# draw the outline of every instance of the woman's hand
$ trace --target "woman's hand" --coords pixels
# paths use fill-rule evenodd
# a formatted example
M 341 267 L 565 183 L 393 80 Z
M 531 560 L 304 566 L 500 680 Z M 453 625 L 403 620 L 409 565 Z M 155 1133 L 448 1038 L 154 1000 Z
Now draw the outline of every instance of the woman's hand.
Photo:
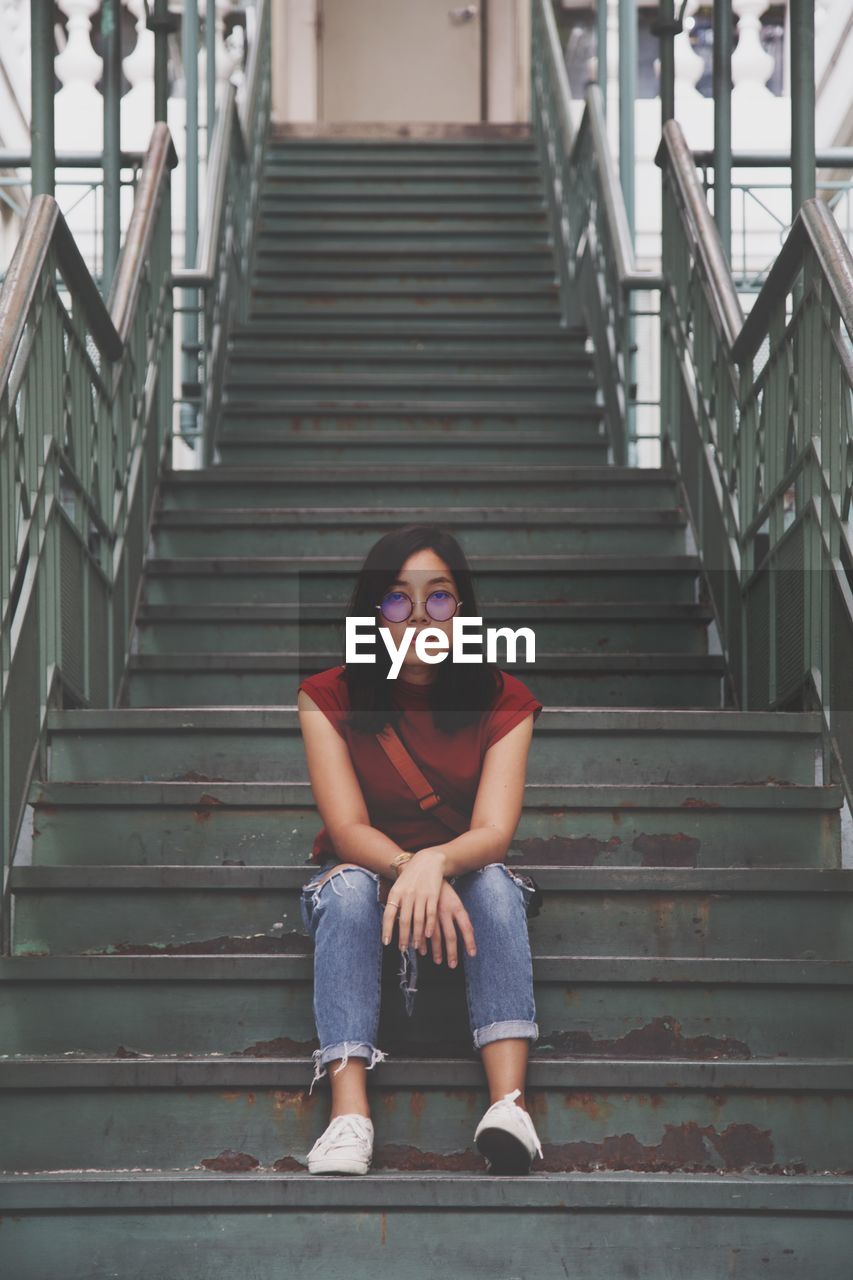
M 457 925 L 470 955 L 477 954 L 472 924 L 459 896 L 444 878 L 444 856 L 440 848 L 425 848 L 414 855 L 403 867 L 397 880 L 390 888 L 382 924 L 383 945 L 389 943 L 396 916 L 399 926 L 399 945 L 401 950 L 407 950 L 411 931 L 414 948 L 426 955 L 427 939 L 432 939 L 433 960 L 441 964 L 442 953 L 441 936 L 443 931 L 448 960 L 454 967 L 457 959 Z
M 447 960 L 450 968 L 457 967 L 457 926 L 461 934 L 469 954 L 476 955 L 476 948 L 472 923 L 459 895 L 446 879 L 443 882 L 437 909 L 438 927 L 433 931 L 431 940 L 433 961 L 437 964 L 442 963 L 442 932 L 444 937 Z M 426 955 L 426 943 L 420 952 Z
M 382 922 L 382 934 L 383 946 L 390 941 L 396 914 L 399 927 L 399 944 L 401 952 L 408 949 L 410 934 L 416 951 L 420 946 L 423 939 L 432 935 L 435 928 L 438 903 L 444 881 L 445 856 L 441 849 L 428 847 L 418 851 L 405 863 L 390 891 Z

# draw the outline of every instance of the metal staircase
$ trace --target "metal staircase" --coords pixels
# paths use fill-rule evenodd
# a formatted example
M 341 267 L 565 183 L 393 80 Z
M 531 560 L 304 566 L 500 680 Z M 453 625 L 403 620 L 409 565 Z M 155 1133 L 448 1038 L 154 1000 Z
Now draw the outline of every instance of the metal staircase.
M 131 653 L 116 707 L 49 712 L 49 770 L 32 787 L 32 864 L 12 866 L 13 954 L 0 960 L 0 1100 L 3 1105 L 0 1249 L 14 1277 L 267 1276 L 461 1276 L 742 1280 L 846 1277 L 853 1192 L 852 875 L 840 869 L 840 785 L 822 783 L 820 712 L 737 711 L 677 470 L 615 466 L 586 331 L 561 325 L 560 269 L 538 143 L 497 133 L 435 142 L 336 142 L 273 136 L 266 149 L 248 311 L 230 334 L 215 459 L 200 472 L 164 473 L 158 490 Z M 514 668 L 546 704 L 532 744 L 525 804 L 510 859 L 535 870 L 546 904 L 530 925 L 540 1040 L 531 1046 L 527 1094 L 546 1158 L 528 1178 L 489 1178 L 472 1140 L 488 1091 L 468 1030 L 463 976 L 423 960 L 417 1013 L 405 1019 L 389 952 L 379 1043 L 390 1055 L 370 1083 L 377 1145 L 370 1176 L 310 1177 L 303 1156 L 327 1122 L 328 1092 L 308 1093 L 314 1037 L 311 951 L 297 905 L 317 824 L 294 706 L 298 678 L 341 661 L 341 604 L 366 550 L 385 529 L 417 519 L 450 527 L 471 555 L 486 623 L 534 626 L 538 661 Z

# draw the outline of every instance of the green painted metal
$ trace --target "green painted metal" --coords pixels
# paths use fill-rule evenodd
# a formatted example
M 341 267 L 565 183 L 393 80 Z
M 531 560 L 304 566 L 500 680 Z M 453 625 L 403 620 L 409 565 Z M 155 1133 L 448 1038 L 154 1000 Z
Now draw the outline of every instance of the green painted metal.
M 792 222 L 805 200 L 814 198 L 816 177 L 815 164 L 815 8 L 813 0 L 791 0 L 790 13 L 791 67 L 791 86 Z
M 636 269 L 628 214 L 608 145 L 601 90 L 594 84 L 587 91 L 586 108 L 576 136 L 571 122 L 568 81 L 556 37 L 552 0 L 535 0 L 533 7 L 532 82 L 533 122 L 548 183 L 551 217 L 558 254 L 564 318 L 585 323 L 593 342 L 597 377 L 604 399 L 606 419 L 615 462 L 626 463 L 632 431 L 630 402 L 633 373 L 631 297 L 634 291 L 656 291 L 660 284 L 658 277 Z
M 150 5 L 147 17 L 147 28 L 154 31 L 154 121 L 167 121 L 169 88 L 168 77 L 168 38 L 170 31 L 174 30 L 177 24 L 177 18 L 173 18 L 168 12 L 168 0 L 153 0 L 153 9 Z
M 853 654 L 853 601 L 847 576 L 852 559 L 849 529 L 853 435 L 853 259 L 824 203 L 806 200 L 748 318 L 744 321 L 716 228 L 709 216 L 691 158 L 677 124 L 667 125 L 659 154 L 664 184 L 664 272 L 662 366 L 665 430 L 686 487 L 739 705 L 747 709 L 821 707 L 825 725 L 824 776 L 842 781 L 849 799 L 853 796 L 853 737 L 848 726 L 849 672 Z
M 711 867 L 734 866 L 837 867 L 840 863 L 839 788 L 819 786 L 592 783 L 530 784 L 511 854 L 530 865 L 659 866 Z M 307 782 L 222 782 L 214 775 L 199 783 L 179 772 L 175 780 L 119 782 L 103 779 L 90 783 L 40 783 L 30 792 L 39 831 L 33 842 L 38 863 L 161 863 L 166 855 L 175 865 L 239 859 L 272 864 L 304 863 L 318 825 Z
M 752 959 L 853 960 L 853 872 L 756 870 L 536 867 L 537 882 L 548 895 L 548 910 L 530 923 L 531 944 L 539 953 L 737 959 L 747 945 Z M 311 945 L 302 928 L 298 895 L 306 876 L 302 867 L 105 867 L 97 865 L 20 867 L 11 874 L 15 903 L 15 955 L 119 953 L 126 947 L 167 952 L 189 948 L 208 953 L 254 947 L 267 942 L 278 921 L 280 950 L 309 954 Z
M 608 5 L 607 0 L 596 0 L 595 7 L 596 31 L 596 80 L 602 92 L 602 107 L 606 118 L 607 111 L 608 55 L 607 43 L 608 29 Z
M 135 594 L 142 568 L 143 538 L 171 420 L 170 339 L 171 328 L 169 167 L 177 162 L 166 127 L 155 128 L 138 187 L 134 212 L 107 306 L 101 300 L 55 202 L 47 195 L 34 200 L 0 296 L 0 510 L 2 514 L 0 569 L 2 680 L 0 763 L 4 881 L 21 825 L 30 777 L 45 767 L 44 720 L 51 704 L 112 705 L 125 666 Z M 9 897 L 4 890 L 0 943 L 5 954 L 10 948 Z M 72 297 L 70 311 L 59 294 L 60 281 Z M 161 377 L 151 382 L 148 361 L 159 367 Z
M 619 141 L 619 175 L 630 238 L 633 244 L 635 221 L 636 152 L 635 139 L 635 106 L 637 73 L 638 29 L 637 6 L 634 0 L 618 0 L 619 55 L 618 60 L 619 93 L 618 98 Z
M 103 53 L 103 137 L 104 141 L 103 184 L 104 215 L 102 289 L 105 296 L 109 293 L 120 253 L 121 227 L 120 193 L 121 107 L 122 52 L 121 47 L 120 6 L 118 0 L 106 0 L 101 9 L 101 30 Z
M 52 10 L 41 0 L 30 0 L 31 101 L 32 197 L 44 194 L 53 197 L 55 192 L 54 91 L 54 35 Z
M 558 784 L 565 778 L 566 760 L 571 758 L 573 782 L 604 784 L 814 784 L 814 753 L 820 745 L 821 720 L 817 713 L 744 713 L 649 710 L 560 710 L 544 707 L 531 746 L 527 774 L 530 785 Z M 144 711 L 112 708 L 107 712 L 95 710 L 52 711 L 47 724 L 51 735 L 51 782 L 95 782 L 108 776 L 113 780 L 175 780 L 188 773 L 212 780 L 218 775 L 232 780 L 279 782 L 283 768 L 295 782 L 309 780 L 297 718 L 293 710 L 276 708 L 184 711 L 172 708 Z M 508 605 L 497 616 L 502 623 L 512 624 Z M 219 621 L 224 615 L 209 605 L 208 616 Z M 523 613 L 516 605 L 515 622 Z
M 186 257 L 187 269 L 174 273 L 174 284 L 183 292 L 183 307 L 198 308 L 193 329 L 197 354 L 193 387 L 184 389 L 187 396 L 186 410 L 198 408 L 200 423 L 193 412 L 182 414 L 181 434 L 194 446 L 199 439 L 203 465 L 210 465 L 216 451 L 227 344 L 232 326 L 246 319 L 249 301 L 248 292 L 254 257 L 264 156 L 266 150 L 271 101 L 271 49 L 270 4 L 263 0 L 256 6 L 254 42 L 250 50 L 242 108 L 237 109 L 235 88 L 229 84 L 217 113 L 207 177 L 206 216 L 198 246 Z
M 729 1280 L 733 1257 L 742 1276 L 752 1280 L 771 1270 L 775 1280 L 798 1280 L 813 1267 L 826 1280 L 848 1280 L 853 1186 L 848 1178 L 831 1187 L 818 1176 L 800 1179 L 705 1176 L 576 1174 L 537 1179 L 473 1179 L 467 1172 L 409 1177 L 394 1171 L 366 1178 L 322 1177 L 286 1172 L 212 1173 L 204 1171 L 149 1175 L 128 1187 L 125 1174 L 81 1174 L 76 1184 L 61 1175 L 34 1175 L 0 1182 L 0 1194 L 10 1207 L 3 1227 L 8 1259 L 21 1280 L 35 1280 L 58 1271 L 70 1280 L 90 1280 L 94 1213 L 99 1215 L 99 1254 L 106 1267 L 130 1280 L 200 1267 L 208 1280 L 226 1280 L 248 1259 L 271 1274 L 281 1269 L 284 1250 L 306 1280 L 325 1280 L 330 1274 L 381 1275 L 389 1260 L 413 1280 L 427 1280 L 436 1273 L 433 1252 L 439 1239 L 449 1265 L 472 1277 L 483 1268 L 485 1235 L 494 1244 L 494 1269 L 530 1280 L 552 1280 L 556 1264 L 578 1280 L 601 1280 L 601 1240 L 607 1240 L 608 1275 L 661 1280 L 663 1259 L 673 1275 Z M 144 1250 L 137 1244 L 141 1213 L 147 1227 Z M 317 1230 L 321 1212 L 326 1229 Z
M 732 71 L 731 66 L 733 39 L 732 0 L 716 0 L 713 11 L 714 155 L 714 216 L 726 257 L 731 262 L 732 121 Z
M 184 206 L 184 266 L 189 269 L 195 264 L 198 241 L 199 215 L 198 169 L 199 165 L 198 47 L 199 41 L 199 14 L 197 3 L 185 3 L 182 11 L 181 44 L 185 94 Z M 185 439 L 192 439 L 196 426 L 196 399 L 200 376 L 200 362 L 198 298 L 194 290 L 187 290 L 181 309 L 181 374 L 180 433 Z

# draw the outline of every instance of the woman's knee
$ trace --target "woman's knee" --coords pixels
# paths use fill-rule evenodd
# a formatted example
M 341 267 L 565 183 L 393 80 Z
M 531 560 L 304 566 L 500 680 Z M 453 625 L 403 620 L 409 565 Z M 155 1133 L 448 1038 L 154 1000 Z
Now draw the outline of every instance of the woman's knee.
M 380 878 L 378 874 L 355 864 L 341 863 L 308 884 L 302 889 L 302 899 L 307 912 L 313 913 L 321 902 L 324 915 L 345 912 L 349 916 L 373 917 L 378 909 L 379 901 Z
M 466 876 L 467 884 L 459 886 L 460 896 L 483 901 L 491 912 L 511 912 L 517 904 L 521 891 L 520 886 L 504 862 L 497 862 L 478 869 Z

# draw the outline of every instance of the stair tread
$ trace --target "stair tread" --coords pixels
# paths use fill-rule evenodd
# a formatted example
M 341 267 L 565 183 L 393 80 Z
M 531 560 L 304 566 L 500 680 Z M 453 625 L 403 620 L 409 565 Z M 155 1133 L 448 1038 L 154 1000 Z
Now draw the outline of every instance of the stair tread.
M 785 736 L 805 734 L 811 737 L 821 733 L 822 718 L 818 711 L 742 711 L 734 709 L 600 709 L 578 708 L 563 710 L 546 705 L 537 724 L 537 732 L 544 731 L 608 732 L 685 732 Z M 278 704 L 266 707 L 204 708 L 49 708 L 47 726 L 50 733 L 134 729 L 139 731 L 167 729 L 171 732 L 241 728 L 278 731 L 288 727 L 299 728 L 295 705 L 285 706 Z
M 853 869 L 835 868 L 748 867 L 694 868 L 596 866 L 580 867 L 510 861 L 510 867 L 535 876 L 544 893 L 562 891 L 581 893 L 791 894 L 814 893 L 853 893 Z M 313 871 L 304 864 L 290 865 L 247 864 L 242 866 L 163 864 L 158 865 L 81 863 L 70 865 L 13 866 L 9 876 L 15 893 L 45 889 L 121 888 L 289 890 L 300 888 Z
M 670 572 L 696 572 L 701 569 L 701 558 L 693 553 L 629 556 L 615 554 L 569 553 L 546 553 L 527 555 L 521 553 L 516 555 L 469 555 L 468 560 L 473 572 L 502 571 L 529 572 L 533 570 L 552 569 L 556 572 L 584 569 L 594 572 L 634 573 L 639 571 Z M 342 555 L 246 556 L 150 557 L 146 564 L 146 573 L 221 573 L 228 570 L 239 573 L 257 571 L 325 571 L 336 574 L 360 569 L 362 557 Z
M 720 1087 L 729 1089 L 837 1091 L 853 1091 L 853 1059 L 780 1058 L 758 1059 L 603 1058 L 557 1055 L 532 1059 L 528 1069 L 528 1088 L 556 1088 L 617 1089 L 639 1091 L 651 1088 L 666 1090 Z M 0 1060 L 0 1090 L 27 1089 L 218 1087 L 302 1087 L 311 1055 L 173 1055 L 154 1053 L 120 1058 L 80 1052 L 60 1055 L 17 1055 Z M 399 1056 L 381 1063 L 383 1087 L 484 1087 L 480 1061 L 459 1058 Z
M 806 809 L 835 810 L 844 802 L 841 785 L 773 784 L 765 782 L 737 784 L 657 784 L 587 783 L 543 784 L 527 782 L 524 803 L 528 809 L 537 805 L 654 810 L 662 808 L 763 810 Z M 213 804 L 282 807 L 299 803 L 314 806 L 309 782 L 296 781 L 136 781 L 60 782 L 35 780 L 30 788 L 30 803 L 85 806 L 124 805 L 159 807 L 163 805 L 203 808 Z
M 98 1171 L 78 1170 L 0 1174 L 0 1187 L 7 1214 L 59 1204 L 63 1211 L 75 1209 L 165 1209 L 268 1208 L 279 1212 L 304 1206 L 329 1211 L 358 1208 L 373 1209 L 382 1214 L 392 1209 L 535 1209 L 622 1211 L 726 1211 L 731 1212 L 843 1214 L 853 1212 L 853 1178 L 837 1175 L 707 1174 L 609 1172 L 537 1173 L 514 1177 L 481 1173 L 374 1171 L 363 1177 L 320 1177 L 304 1172 L 244 1171 L 235 1175 L 199 1170 L 157 1171 L 131 1169 Z
M 238 486 L 261 483 L 277 486 L 287 483 L 321 481 L 330 485 L 351 484 L 353 477 L 370 479 L 377 485 L 395 486 L 402 481 L 416 481 L 425 485 L 448 482 L 447 468 L 443 463 L 401 464 L 395 466 L 393 478 L 377 475 L 375 465 L 367 463 L 336 464 L 304 463 L 285 466 L 234 467 L 224 463 L 202 469 L 170 472 L 161 481 L 161 490 L 228 484 Z M 603 483 L 617 485 L 676 484 L 676 476 L 669 470 L 653 468 L 640 469 L 620 466 L 567 464 L 549 465 L 521 463 L 459 463 L 454 466 L 452 479 L 457 482 L 491 482 L 509 479 L 523 483 L 543 482 L 599 485 Z
M 745 957 L 729 958 L 545 955 L 533 951 L 533 966 L 537 980 L 589 984 L 729 984 L 760 986 L 853 986 L 853 960 L 770 959 Z M 273 955 L 239 954 L 87 955 L 68 953 L 0 957 L 0 981 L 7 982 L 164 981 L 271 981 L 280 983 L 302 980 L 313 971 L 313 954 L 278 953 Z M 438 965 L 433 977 L 438 982 L 457 978 Z
M 518 662 L 515 669 L 530 679 L 535 677 L 537 671 L 588 671 L 595 672 L 629 670 L 668 671 L 672 673 L 687 671 L 726 671 L 724 655 L 663 652 L 592 653 L 587 652 L 548 654 L 540 651 L 535 662 Z M 128 659 L 128 672 L 166 670 L 197 672 L 213 670 L 290 671 L 302 672 L 307 665 L 302 653 L 276 650 L 256 652 L 237 650 L 233 651 L 200 651 L 131 654 Z M 328 659 L 334 655 L 312 655 L 311 668 L 324 669 L 336 664 Z
M 608 508 L 530 505 L 520 504 L 484 507 L 456 505 L 418 505 L 371 507 L 350 506 L 258 507 L 225 507 L 190 509 L 157 509 L 152 522 L 154 527 L 233 526 L 261 527 L 270 525 L 301 526 L 309 519 L 314 527 L 363 524 L 370 525 L 422 520 L 449 521 L 460 524 L 508 526 L 565 525 L 612 527 L 616 526 L 683 527 L 688 522 L 684 510 L 678 507 L 644 508 L 636 507 L 615 511 Z

